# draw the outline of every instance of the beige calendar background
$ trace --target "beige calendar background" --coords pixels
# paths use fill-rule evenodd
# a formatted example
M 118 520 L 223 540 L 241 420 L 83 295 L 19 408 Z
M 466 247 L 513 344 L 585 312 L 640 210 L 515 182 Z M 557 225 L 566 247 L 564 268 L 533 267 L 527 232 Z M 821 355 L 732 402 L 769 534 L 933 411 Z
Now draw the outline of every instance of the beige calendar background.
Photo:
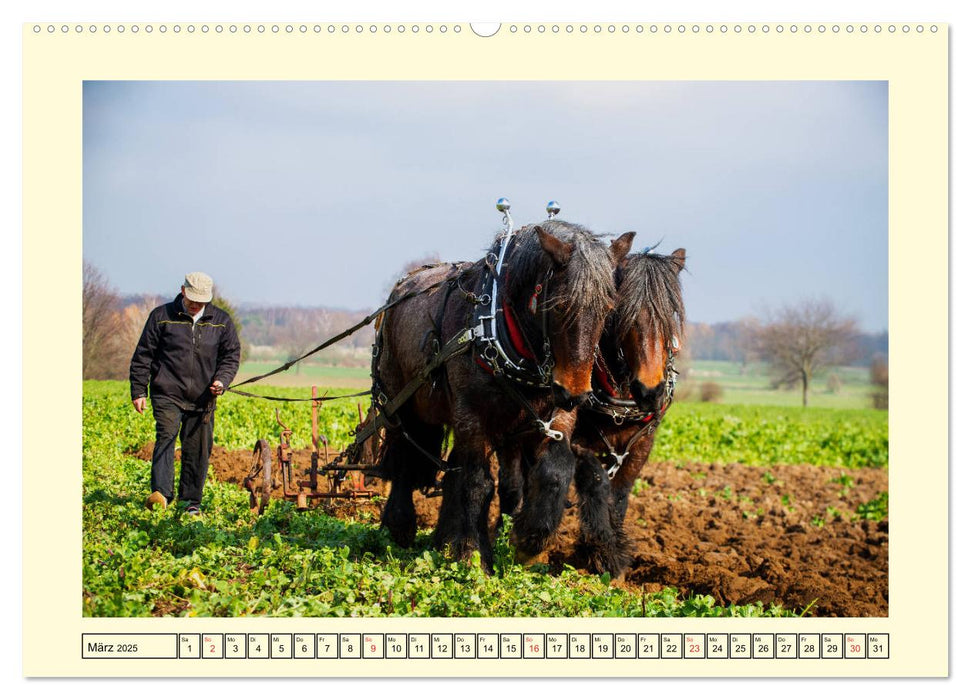
M 777 31 L 770 20 L 771 30 L 706 31 L 705 26 L 661 24 L 659 31 L 574 34 L 509 33 L 507 24 L 494 36 L 482 39 L 469 30 L 402 35 L 351 31 L 322 35 L 281 32 L 253 33 L 92 33 L 45 23 L 23 27 L 24 287 L 24 445 L 45 443 L 47 453 L 61 455 L 58 464 L 40 470 L 31 451 L 24 454 L 23 658 L 25 675 L 139 675 L 546 676 L 725 676 L 736 675 L 935 676 L 947 674 L 948 529 L 947 525 L 948 231 L 948 26 L 923 21 L 922 31 L 834 32 Z M 889 219 L 891 403 L 890 408 L 890 616 L 863 620 L 613 619 L 375 619 L 371 620 L 215 619 L 85 619 L 80 612 L 81 366 L 81 83 L 85 80 L 441 80 L 486 81 L 571 80 L 707 80 L 889 80 Z M 642 662 L 638 660 L 371 660 L 211 661 L 83 660 L 80 652 L 83 633 L 303 633 L 309 631 L 343 633 L 753 633 L 861 633 L 890 635 L 890 659 L 727 661 L 713 659 Z M 76 421 L 52 432 L 44 419 L 50 395 L 75 412 Z M 61 488 L 51 490 L 45 480 L 54 470 Z M 67 370 L 53 375 L 46 368 L 66 360 Z

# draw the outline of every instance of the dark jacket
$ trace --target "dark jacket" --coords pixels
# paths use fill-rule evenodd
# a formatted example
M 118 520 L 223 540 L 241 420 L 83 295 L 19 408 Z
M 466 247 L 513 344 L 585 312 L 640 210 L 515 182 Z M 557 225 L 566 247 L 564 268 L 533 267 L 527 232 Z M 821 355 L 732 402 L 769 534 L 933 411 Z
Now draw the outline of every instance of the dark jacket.
M 185 410 L 203 410 L 212 398 L 209 388 L 214 380 L 219 379 L 225 387 L 229 387 L 238 370 L 240 358 L 240 345 L 234 324 L 226 312 L 210 303 L 206 305 L 203 315 L 193 327 L 192 317 L 183 309 L 181 293 L 173 301 L 154 309 L 149 316 L 131 360 L 130 379 L 132 400 L 148 395 L 149 388 L 153 397 L 164 396 L 175 401 Z

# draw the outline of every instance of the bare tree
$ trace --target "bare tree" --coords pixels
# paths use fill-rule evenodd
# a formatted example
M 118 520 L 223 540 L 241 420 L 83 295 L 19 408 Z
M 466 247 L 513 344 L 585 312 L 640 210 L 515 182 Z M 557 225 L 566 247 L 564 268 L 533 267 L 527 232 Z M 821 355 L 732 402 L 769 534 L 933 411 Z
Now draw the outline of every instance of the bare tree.
M 120 302 L 118 295 L 110 286 L 105 276 L 92 264 L 85 262 L 83 268 L 82 313 L 82 375 L 84 379 L 124 379 L 127 375 L 128 361 L 133 348 L 124 348 L 124 323 L 118 306 Z
M 755 342 L 761 356 L 771 364 L 774 373 L 781 384 L 802 384 L 802 405 L 807 407 L 809 385 L 814 375 L 824 368 L 849 359 L 853 353 L 852 340 L 858 331 L 855 320 L 840 314 L 829 300 L 807 300 L 778 310 L 769 314 L 767 320 L 755 332 Z

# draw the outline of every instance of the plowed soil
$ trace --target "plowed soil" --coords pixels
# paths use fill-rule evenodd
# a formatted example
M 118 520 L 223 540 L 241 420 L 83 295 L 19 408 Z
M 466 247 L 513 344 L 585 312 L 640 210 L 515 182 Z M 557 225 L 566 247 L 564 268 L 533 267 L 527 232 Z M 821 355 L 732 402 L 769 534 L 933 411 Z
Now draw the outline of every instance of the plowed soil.
M 883 469 L 844 469 L 803 465 L 777 465 L 769 469 L 739 465 L 652 463 L 642 471 L 642 486 L 632 493 L 626 521 L 636 555 L 624 581 L 614 583 L 632 590 L 652 592 L 671 585 L 683 593 L 710 594 L 718 604 L 763 602 L 801 611 L 814 616 L 857 617 L 888 616 L 888 523 L 853 519 L 857 506 L 888 490 L 888 472 Z M 210 477 L 241 485 L 253 462 L 250 451 L 228 451 L 216 445 L 212 454 Z M 569 560 L 577 526 L 575 507 L 570 506 L 549 559 L 554 570 Z M 381 505 L 361 500 L 321 502 L 318 506 L 339 517 L 369 511 L 377 518 Z M 415 495 L 420 528 L 432 528 L 436 522 L 439 499 Z M 309 451 L 295 453 L 293 462 L 301 474 L 310 464 Z M 144 459 L 151 460 L 151 444 L 138 453 Z M 274 499 L 284 496 L 279 486 L 273 492 Z

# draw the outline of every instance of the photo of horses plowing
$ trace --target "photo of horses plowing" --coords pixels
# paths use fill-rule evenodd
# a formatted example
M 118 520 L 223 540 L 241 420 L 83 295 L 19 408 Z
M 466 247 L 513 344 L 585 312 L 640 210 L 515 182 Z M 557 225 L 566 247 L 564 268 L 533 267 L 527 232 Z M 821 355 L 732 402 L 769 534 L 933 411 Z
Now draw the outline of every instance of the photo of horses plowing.
M 527 589 L 554 579 L 587 579 L 568 594 L 575 606 L 585 585 L 600 585 L 601 596 L 622 596 L 622 614 L 664 614 L 664 596 L 681 596 L 680 608 L 668 614 L 870 616 L 888 615 L 887 441 L 885 420 L 859 415 L 793 413 L 786 416 L 684 416 L 677 429 L 678 451 L 650 459 L 674 401 L 686 316 L 680 283 L 688 255 L 682 247 L 664 255 L 653 246 L 632 252 L 635 233 L 599 234 L 556 218 L 560 206 L 550 201 L 547 221 L 514 228 L 507 199 L 498 200 L 505 224 L 483 257 L 473 262 L 427 263 L 398 279 L 385 304 L 354 325 L 278 368 L 233 384 L 225 400 L 235 449 L 214 448 L 209 479 L 248 490 L 248 510 L 235 489 L 218 490 L 231 531 L 162 523 L 158 516 L 146 521 L 138 543 L 190 536 L 207 545 L 219 566 L 177 571 L 169 592 L 143 601 L 155 615 L 239 609 L 344 614 L 331 589 L 302 584 L 331 576 L 313 568 L 334 553 L 347 559 L 332 582 L 359 577 L 339 598 L 355 605 L 367 600 L 367 614 L 414 614 L 423 604 L 408 582 L 421 580 L 431 614 L 442 615 L 483 597 L 456 582 L 464 576 L 490 587 L 511 571 Z M 369 391 L 341 395 L 269 396 L 238 389 L 283 371 L 369 324 L 374 328 Z M 354 421 L 328 437 L 319 428 L 326 402 L 347 402 L 368 395 L 370 408 L 358 403 Z M 239 430 L 254 412 L 275 411 L 279 441 L 261 427 L 252 450 L 240 450 Z M 259 399 L 310 408 L 310 448 L 296 449 L 290 439 L 304 430 Z M 379 561 L 392 572 L 424 567 L 447 573 L 423 579 L 381 572 L 378 596 L 354 568 Z M 737 431 L 744 422 L 752 444 L 784 447 L 770 462 L 763 452 L 746 465 Z M 274 590 L 243 602 L 230 593 L 253 576 Z M 806 455 L 807 464 L 786 464 L 795 446 L 847 447 Z M 705 461 L 685 458 L 695 445 L 733 446 Z M 354 531 L 355 554 L 334 528 L 334 517 Z M 498 610 L 478 614 L 522 614 L 512 593 Z M 544 614 L 557 614 L 551 593 L 536 594 Z M 276 556 L 277 565 L 263 573 L 261 555 Z M 451 591 L 452 599 L 436 599 L 435 583 Z M 92 610 L 107 603 L 93 593 L 86 598 Z M 129 456 L 151 460 L 150 444 Z M 213 542 L 234 543 L 228 559 Z M 572 614 L 598 614 L 581 603 Z M 243 575 L 225 578 L 235 561 Z M 819 418 L 823 434 L 807 427 Z M 186 586 L 207 591 L 186 596 Z

